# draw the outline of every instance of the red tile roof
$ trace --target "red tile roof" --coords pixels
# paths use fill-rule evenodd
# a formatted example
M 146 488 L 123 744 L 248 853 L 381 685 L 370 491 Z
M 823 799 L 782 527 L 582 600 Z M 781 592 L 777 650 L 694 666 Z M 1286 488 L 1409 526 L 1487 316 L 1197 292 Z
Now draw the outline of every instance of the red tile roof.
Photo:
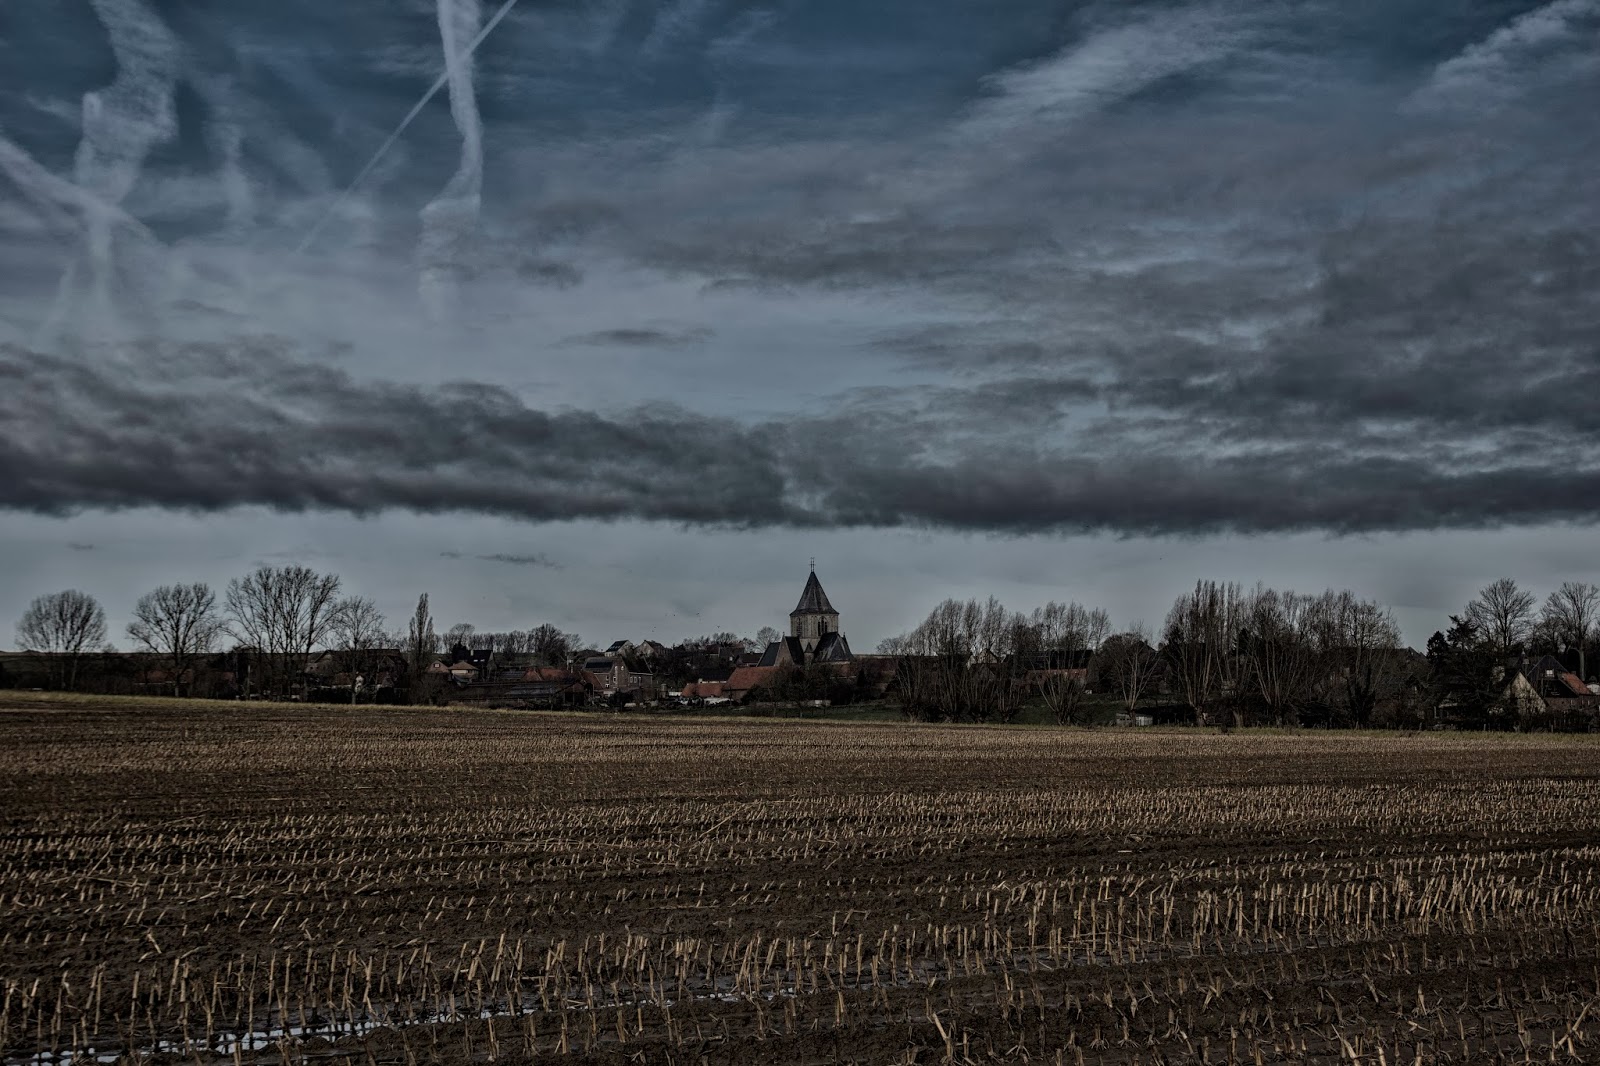
M 1562 672 L 1557 676 L 1563 685 L 1575 696 L 1586 697 L 1591 695 L 1590 691 L 1576 675 L 1570 672 Z
M 742 666 L 735 669 L 727 682 L 723 683 L 722 694 L 734 698 L 741 696 L 775 678 L 779 671 L 780 667 Z

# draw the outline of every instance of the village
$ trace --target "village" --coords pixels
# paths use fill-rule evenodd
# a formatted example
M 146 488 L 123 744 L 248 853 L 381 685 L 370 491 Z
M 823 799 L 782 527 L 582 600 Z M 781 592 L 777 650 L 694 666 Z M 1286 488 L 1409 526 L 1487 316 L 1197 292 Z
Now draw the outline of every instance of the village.
M 333 599 L 338 579 L 296 567 L 264 568 L 229 587 L 230 624 L 204 586 L 169 586 L 140 601 L 147 620 L 130 627 L 145 648 L 127 653 L 107 649 L 102 639 L 74 642 L 35 623 L 33 647 L 0 654 L 0 686 L 138 695 L 547 710 L 753 711 L 1070 725 L 1300 726 L 1588 731 L 1600 730 L 1600 685 L 1586 669 L 1599 594 L 1590 586 L 1567 582 L 1535 615 L 1533 597 L 1505 578 L 1491 584 L 1421 652 L 1405 647 L 1386 608 L 1344 592 L 1307 596 L 1204 580 L 1176 600 L 1158 639 L 1142 627 L 1115 633 L 1105 610 L 1052 602 L 1027 614 L 1009 612 L 996 601 L 942 602 L 917 628 L 856 653 L 812 564 L 784 631 L 764 626 L 753 639 L 726 632 L 675 643 L 619 638 L 598 648 L 549 624 L 525 631 L 485 632 L 461 623 L 436 637 L 424 595 L 406 632 L 390 632 L 368 599 Z M 98 604 L 71 591 L 35 601 L 36 621 L 79 619 L 92 629 Z M 327 620 L 318 633 L 287 633 L 262 619 L 303 616 L 308 609 Z
M 745 703 L 756 697 L 788 698 L 817 686 L 839 696 L 841 686 L 858 696 L 882 697 L 894 670 L 894 655 L 855 656 L 839 626 L 839 617 L 813 571 L 789 620 L 789 634 L 763 629 L 764 643 L 726 633 L 667 646 L 653 640 L 616 639 L 602 648 L 589 647 L 550 626 L 520 633 L 480 633 L 468 624 L 455 626 L 440 638 L 418 640 L 435 648 L 419 659 L 395 640 L 385 647 L 378 630 L 301 654 L 244 646 L 192 655 L 174 671 L 170 656 L 153 651 L 82 653 L 69 683 L 65 650 L 0 652 L 0 680 L 16 686 L 98 688 L 126 693 L 204 695 L 220 698 L 284 698 L 307 701 L 365 703 L 420 702 L 443 705 L 557 709 L 670 705 L 702 707 Z M 825 695 L 804 697 L 818 707 L 833 702 Z
M 856 696 L 881 698 L 894 672 L 893 656 L 854 656 L 839 625 L 839 618 L 813 570 L 790 617 L 787 636 L 765 629 L 766 641 L 739 639 L 729 635 L 667 647 L 653 640 L 615 640 L 603 650 L 576 649 L 563 665 L 524 664 L 514 655 L 489 646 L 476 648 L 459 642 L 427 667 L 434 676 L 448 675 L 453 686 L 445 702 L 494 706 L 552 707 L 611 706 L 631 707 L 663 703 L 704 707 L 749 702 L 753 697 L 794 698 L 794 677 L 822 678 L 822 690 L 835 691 L 843 684 Z M 810 695 L 803 690 L 798 698 L 821 707 L 832 702 L 826 694 Z

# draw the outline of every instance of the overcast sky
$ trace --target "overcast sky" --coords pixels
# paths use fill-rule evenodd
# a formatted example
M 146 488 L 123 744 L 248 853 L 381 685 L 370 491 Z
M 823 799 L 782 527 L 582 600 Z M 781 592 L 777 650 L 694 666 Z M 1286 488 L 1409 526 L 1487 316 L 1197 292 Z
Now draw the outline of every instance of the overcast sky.
M 7 0 L 0 9 L 0 643 L 32 596 L 72 585 L 99 596 L 119 634 L 138 593 L 176 579 L 221 583 L 263 561 L 333 569 L 399 620 L 426 590 L 440 620 L 499 630 L 551 621 L 601 643 L 783 625 L 812 558 L 858 652 L 913 624 L 942 597 L 996 594 L 1015 609 L 1073 597 L 1153 625 L 1196 577 L 1354 590 L 1392 605 L 1415 646 L 1489 579 L 1512 575 L 1542 594 L 1564 579 L 1600 579 L 1592 525 L 1600 514 L 1600 0 L 1081 3 L 519 0 L 469 54 L 502 1 Z

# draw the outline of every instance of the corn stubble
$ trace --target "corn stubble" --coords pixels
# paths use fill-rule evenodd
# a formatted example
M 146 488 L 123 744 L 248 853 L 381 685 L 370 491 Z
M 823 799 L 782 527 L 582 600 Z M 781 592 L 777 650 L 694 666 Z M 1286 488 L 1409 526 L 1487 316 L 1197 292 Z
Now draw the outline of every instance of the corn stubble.
M 89 703 L 0 712 L 0 1060 L 219 1062 L 668 1062 L 1407 1063 L 1578 1062 L 1600 1059 L 1600 747 L 1586 737 L 1219 735 L 739 722 L 172 703 L 131 709 Z

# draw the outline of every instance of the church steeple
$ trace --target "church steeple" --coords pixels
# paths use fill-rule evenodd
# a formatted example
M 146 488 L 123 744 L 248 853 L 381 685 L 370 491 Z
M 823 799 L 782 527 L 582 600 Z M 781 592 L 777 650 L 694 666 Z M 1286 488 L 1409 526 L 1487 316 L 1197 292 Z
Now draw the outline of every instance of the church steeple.
M 833 607 L 821 585 L 813 568 L 809 575 L 796 608 L 790 613 L 791 636 L 799 639 L 807 653 L 812 652 L 824 633 L 839 632 L 839 614 Z
M 822 613 L 837 614 L 832 606 L 813 569 L 809 575 L 798 604 L 793 613 Z

